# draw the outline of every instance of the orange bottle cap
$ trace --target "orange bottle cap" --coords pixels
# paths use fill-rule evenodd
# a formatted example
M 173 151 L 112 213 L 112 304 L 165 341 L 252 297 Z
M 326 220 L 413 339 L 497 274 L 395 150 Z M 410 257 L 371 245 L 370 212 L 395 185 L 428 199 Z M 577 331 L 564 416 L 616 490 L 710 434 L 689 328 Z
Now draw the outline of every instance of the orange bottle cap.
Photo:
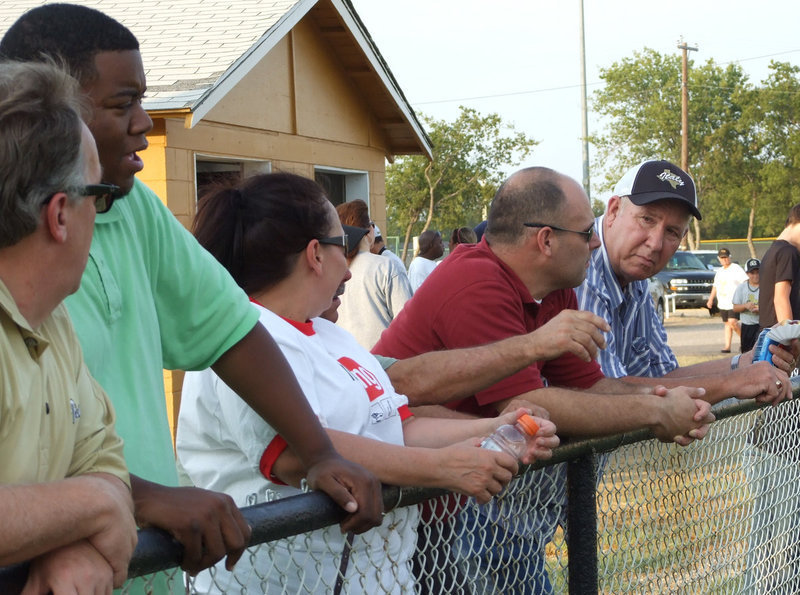
M 538 425 L 532 416 L 528 414 L 524 414 L 519 418 L 518 418 L 517 422 L 529 436 L 534 436 L 539 429 Z

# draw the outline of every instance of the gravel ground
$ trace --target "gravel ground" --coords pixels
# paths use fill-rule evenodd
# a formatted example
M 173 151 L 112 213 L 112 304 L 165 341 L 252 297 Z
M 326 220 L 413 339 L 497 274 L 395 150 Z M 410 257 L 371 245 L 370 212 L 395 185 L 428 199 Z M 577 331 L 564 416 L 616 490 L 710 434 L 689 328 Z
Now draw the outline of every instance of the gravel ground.
M 668 337 L 668 343 L 675 353 L 682 365 L 725 356 L 721 351 L 724 341 L 723 324 L 719 315 L 711 317 L 706 309 L 680 309 L 664 321 Z M 739 337 L 734 335 L 731 352 L 734 354 L 739 352 Z

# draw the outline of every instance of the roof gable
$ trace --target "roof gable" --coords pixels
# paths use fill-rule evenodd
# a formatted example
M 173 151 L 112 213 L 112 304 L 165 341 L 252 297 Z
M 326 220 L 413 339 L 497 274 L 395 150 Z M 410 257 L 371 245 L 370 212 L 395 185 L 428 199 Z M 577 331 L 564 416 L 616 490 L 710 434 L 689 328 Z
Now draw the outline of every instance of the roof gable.
M 329 41 L 350 75 L 368 96 L 367 101 L 388 138 L 395 138 L 391 152 L 431 154 L 431 143 L 366 29 L 348 0 L 169 0 L 87 0 L 84 4 L 101 10 L 126 25 L 139 39 L 148 85 L 145 107 L 151 111 L 189 109 L 188 126 L 194 126 L 301 20 L 311 13 L 320 24 L 320 30 Z M 17 0 L 0 4 L 0 31 L 5 31 L 24 11 L 43 3 L 36 0 Z

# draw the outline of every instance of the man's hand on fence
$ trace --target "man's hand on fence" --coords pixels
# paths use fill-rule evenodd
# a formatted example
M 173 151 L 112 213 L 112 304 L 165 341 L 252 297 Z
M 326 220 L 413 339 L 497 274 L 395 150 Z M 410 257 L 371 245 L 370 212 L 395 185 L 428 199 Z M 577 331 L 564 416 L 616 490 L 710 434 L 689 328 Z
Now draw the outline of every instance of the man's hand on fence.
M 242 554 L 250 539 L 251 529 L 240 513 L 232 498 L 223 494 L 191 487 L 171 488 L 152 483 L 132 476 L 133 493 L 136 520 L 140 527 L 157 527 L 167 531 L 184 546 L 184 552 L 181 567 L 192 575 L 214 564 L 227 555 L 225 567 L 231 570 Z
M 695 440 L 702 439 L 708 432 L 710 423 L 714 421 L 715 417 L 711 411 L 711 405 L 701 398 L 705 393 L 704 388 L 686 387 L 679 387 L 667 390 L 664 386 L 656 386 L 652 392 L 661 398 L 660 419 L 650 427 L 658 439 L 664 442 L 673 441 L 682 446 L 686 446 Z
M 68 593 L 110 593 L 113 587 L 120 587 L 127 576 L 127 568 L 120 574 L 115 572 L 105 558 L 85 539 L 51 551 L 34 559 L 31 563 L 27 581 L 21 595 L 38 595 Z
M 759 402 L 776 405 L 786 399 L 792 398 L 790 381 L 788 375 L 784 370 L 774 366 L 764 360 L 745 367 L 740 367 L 730 374 L 731 395 L 741 399 L 749 399 L 754 398 Z
M 138 539 L 137 529 L 133 514 L 133 504 L 128 487 L 117 477 L 104 473 L 90 473 L 80 479 L 92 482 L 92 500 L 99 506 L 94 520 L 97 525 L 95 532 L 87 537 L 89 543 L 106 561 L 113 571 L 115 586 L 121 584 L 127 575 L 128 566 Z
M 380 483 L 375 476 L 359 465 L 337 456 L 318 463 L 309 469 L 306 478 L 308 485 L 313 489 L 323 491 L 349 513 L 340 524 L 342 532 L 362 533 L 381 524 L 383 507 Z

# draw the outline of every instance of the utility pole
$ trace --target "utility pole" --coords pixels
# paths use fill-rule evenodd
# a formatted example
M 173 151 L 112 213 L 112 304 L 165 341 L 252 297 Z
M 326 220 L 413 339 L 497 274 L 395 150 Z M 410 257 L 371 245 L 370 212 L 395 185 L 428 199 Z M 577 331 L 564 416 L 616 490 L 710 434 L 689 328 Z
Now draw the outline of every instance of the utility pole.
M 681 39 L 677 48 L 682 50 L 681 109 L 681 168 L 687 172 L 689 171 L 688 164 L 688 91 L 688 51 L 697 51 L 698 47 L 691 47 Z M 694 238 L 689 238 L 691 250 L 699 248 L 699 224 L 695 218 L 694 223 Z
M 583 171 L 583 186 L 591 204 L 590 183 L 589 156 L 588 125 L 587 92 L 585 57 L 585 42 L 584 19 L 584 1 L 580 0 L 580 56 L 581 78 L 581 98 L 582 120 L 582 136 L 583 142 L 582 149 Z

